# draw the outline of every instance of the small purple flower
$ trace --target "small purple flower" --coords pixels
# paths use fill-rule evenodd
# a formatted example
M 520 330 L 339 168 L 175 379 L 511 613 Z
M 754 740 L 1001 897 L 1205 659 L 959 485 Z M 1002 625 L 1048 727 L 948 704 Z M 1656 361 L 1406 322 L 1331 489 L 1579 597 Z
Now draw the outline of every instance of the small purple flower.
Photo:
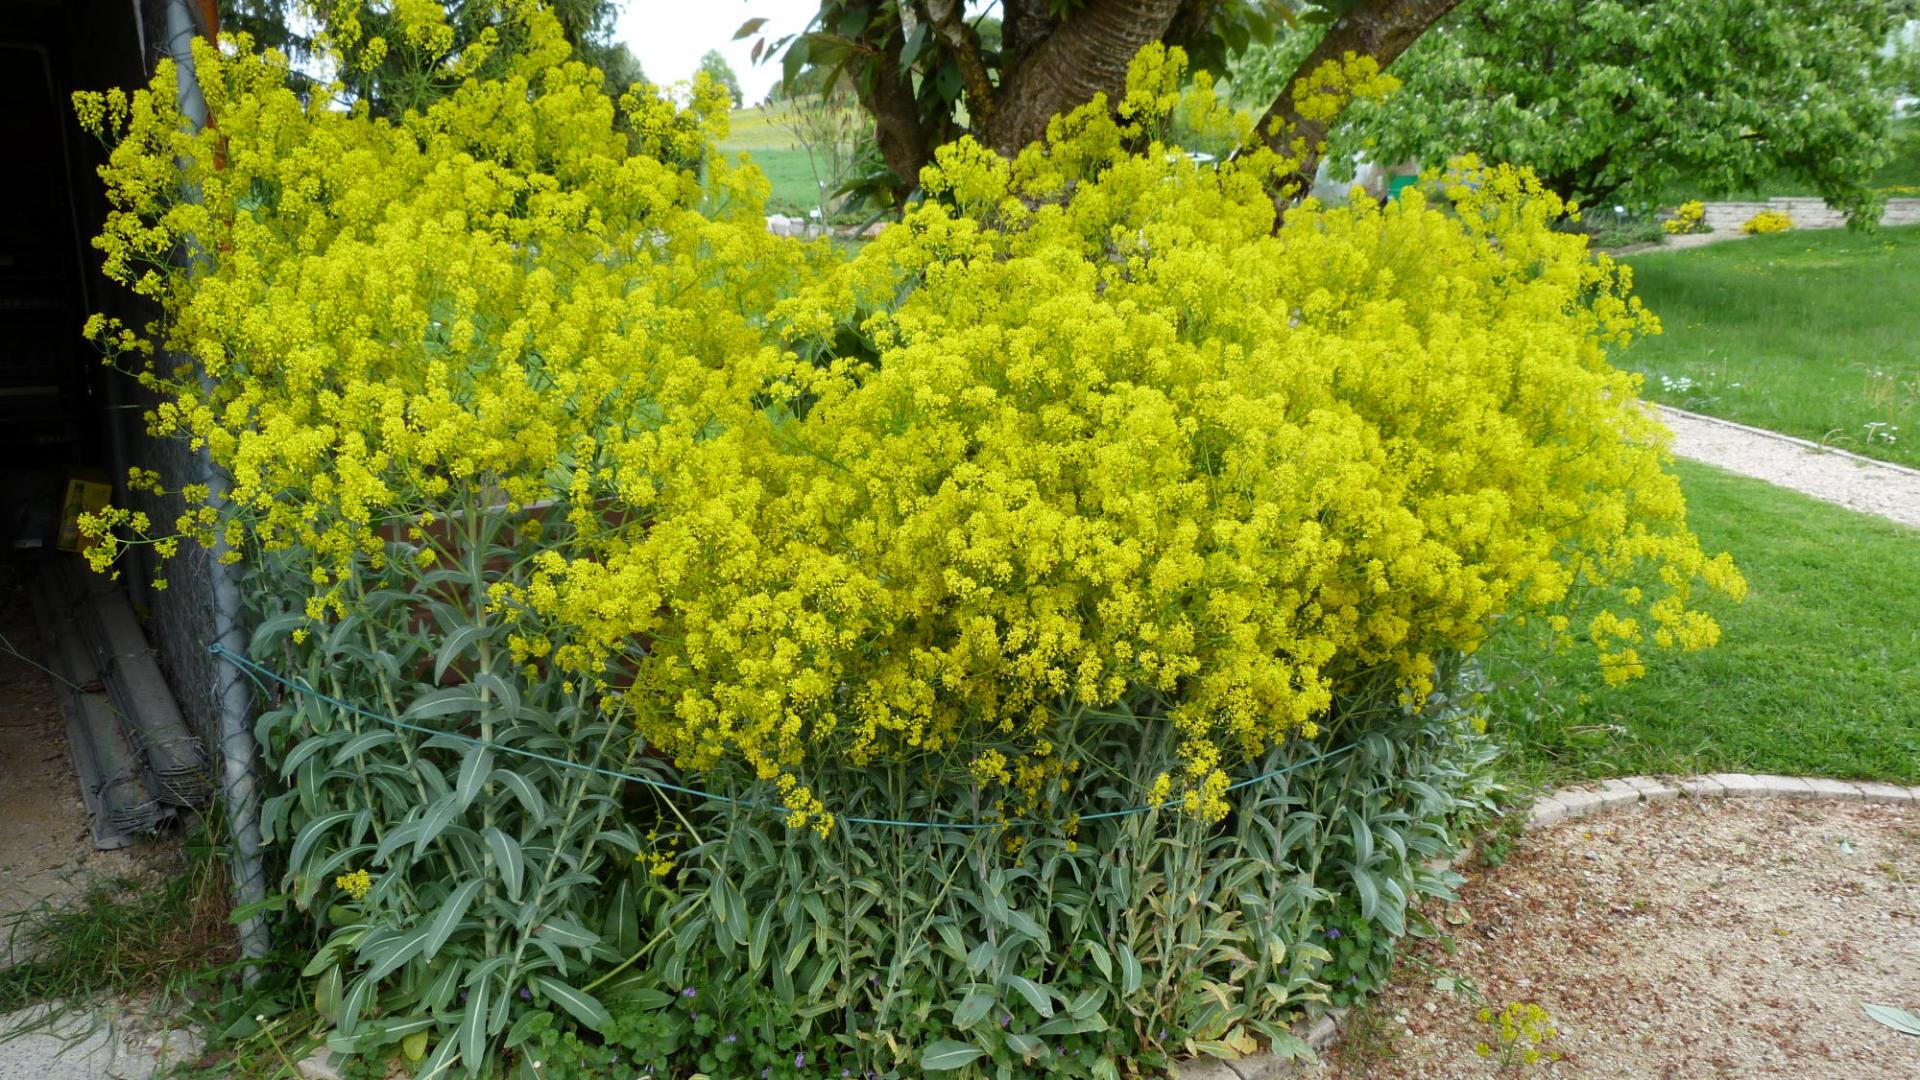
M 519 992 L 519 994 L 522 1000 L 531 1000 L 532 994 L 528 988 L 522 987 Z
M 1330 939 L 1337 939 L 1343 936 L 1341 931 L 1337 928 L 1328 928 L 1325 932 L 1326 937 Z
M 696 988 L 689 987 L 682 990 L 682 996 L 690 999 L 695 997 L 698 994 Z
M 795 1054 L 794 1063 L 796 1068 L 804 1068 L 805 1064 L 805 1054 L 803 1052 Z
M 1000 1019 L 1000 1025 L 1004 1028 L 1010 1025 L 1011 1016 L 1004 1013 Z
M 723 1037 L 723 1043 L 730 1044 L 737 1042 L 737 1034 L 729 1033 Z

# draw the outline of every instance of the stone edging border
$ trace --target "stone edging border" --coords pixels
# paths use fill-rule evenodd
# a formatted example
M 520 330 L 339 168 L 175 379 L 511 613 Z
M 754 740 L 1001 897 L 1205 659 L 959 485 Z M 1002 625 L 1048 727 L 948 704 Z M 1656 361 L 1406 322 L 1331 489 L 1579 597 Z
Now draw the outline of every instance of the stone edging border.
M 1558 823 L 1640 803 L 1666 802 L 1681 798 L 1768 798 L 1813 799 L 1920 805 L 1920 786 L 1763 774 L 1719 773 L 1680 779 L 1634 776 L 1565 788 L 1537 798 L 1530 808 L 1525 830 L 1545 829 Z M 1296 1062 L 1264 1054 L 1236 1060 L 1197 1058 L 1177 1063 L 1172 1070 L 1176 1080 L 1279 1080 L 1296 1074 Z M 1349 1010 L 1337 1007 L 1316 1018 L 1296 1025 L 1295 1031 L 1317 1054 L 1326 1051 L 1338 1038 Z

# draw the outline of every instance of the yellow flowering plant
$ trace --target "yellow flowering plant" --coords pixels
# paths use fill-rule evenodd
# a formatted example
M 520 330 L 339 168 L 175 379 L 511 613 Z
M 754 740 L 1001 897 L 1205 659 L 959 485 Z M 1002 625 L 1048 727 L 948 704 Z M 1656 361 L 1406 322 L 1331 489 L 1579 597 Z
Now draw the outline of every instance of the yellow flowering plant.
M 1788 231 L 1794 226 L 1790 215 L 1781 211 L 1769 209 L 1758 212 L 1743 223 L 1740 230 L 1745 235 L 1762 235 Z
M 1686 235 L 1703 233 L 1711 231 L 1705 222 L 1705 203 L 1700 200 L 1692 200 L 1681 203 L 1675 210 L 1672 217 L 1662 222 L 1662 230 L 1669 235 Z
M 1360 891 L 1363 917 L 1398 921 L 1422 880 L 1401 831 L 1307 844 L 1280 796 L 1226 826 L 1233 781 L 1335 743 L 1397 778 L 1380 725 L 1418 720 L 1500 618 L 1529 611 L 1582 620 L 1611 679 L 1638 673 L 1642 648 L 1711 645 L 1718 628 L 1691 604 L 1698 584 L 1738 594 L 1739 574 L 1690 535 L 1660 429 L 1606 353 L 1656 325 L 1630 293 L 1628 271 L 1548 226 L 1569 209 L 1524 171 L 1467 160 L 1390 207 L 1301 205 L 1277 223 L 1271 193 L 1293 164 L 1263 147 L 1215 164 L 1167 140 L 1175 129 L 1236 144 L 1246 129 L 1173 49 L 1144 51 L 1116 108 L 1097 98 L 1010 162 L 963 139 L 921 178 L 930 197 L 849 261 L 764 229 L 765 179 L 707 150 L 725 107 L 706 82 L 683 105 L 643 91 L 610 102 L 537 4 L 499 0 L 520 46 L 480 76 L 424 21 L 402 37 L 451 87 L 443 98 L 389 119 L 292 93 L 284 59 L 237 42 L 193 53 L 213 125 L 194 132 L 172 105 L 170 67 L 144 92 L 79 99 L 81 120 L 111 139 L 106 271 L 161 307 L 154 326 L 91 325 L 110 357 L 161 396 L 150 426 L 204 448 L 233 481 L 229 502 L 194 506 L 175 532 L 248 554 L 256 655 L 291 677 L 258 728 L 286 788 L 269 801 L 264 833 L 283 850 L 297 908 L 351 865 L 366 921 L 327 931 L 308 969 L 338 1050 L 370 1053 L 428 1027 L 441 1036 L 422 1069 L 485 1068 L 525 989 L 589 1027 L 606 1027 L 602 966 L 671 982 L 746 962 L 788 1006 L 811 1001 L 858 1060 L 897 1068 L 913 1044 L 875 1042 L 876 1015 L 942 1034 L 926 1010 L 958 992 L 962 1032 L 985 1016 L 967 982 L 984 971 L 1051 1023 L 1048 972 L 1086 956 L 1109 980 L 1070 998 L 1090 1053 L 1130 1061 L 1163 1017 L 1194 1042 L 1239 1047 L 1313 994 L 1316 885 L 1247 921 L 1266 990 L 1225 1014 L 1205 1005 L 1237 981 L 1242 947 L 1189 948 L 1188 923 L 1145 881 L 1114 881 L 1099 900 L 1056 911 L 1068 875 L 1096 873 L 1116 843 L 1153 848 L 1168 880 L 1219 882 L 1214 856 L 1248 875 L 1298 864 Z M 902 938 L 892 960 L 831 942 L 803 897 L 829 878 L 887 905 L 897 929 L 967 906 L 999 929 L 943 915 L 963 958 L 911 1008 L 899 996 L 930 931 Z M 1386 786 L 1366 797 L 1438 851 L 1456 804 Z M 669 771 L 731 803 L 622 805 L 623 778 Z M 877 885 L 866 831 L 905 821 L 933 838 L 896 842 L 892 889 Z M 1353 58 L 1315 77 L 1322 96 L 1381 94 L 1389 82 Z M 109 511 L 95 523 L 101 564 L 153 524 Z M 746 820 L 765 810 L 818 859 L 815 878 Z M 1032 1062 L 1034 1034 L 1012 1027 L 980 1053 Z M 1138 949 L 1083 951 L 1124 910 Z M 1458 781 L 1456 723 L 1426 760 Z M 1660 584 L 1644 592 L 1612 588 L 1651 566 Z M 1216 907 L 1236 919 L 1250 901 L 1223 891 Z M 976 964 L 978 934 L 1004 942 Z

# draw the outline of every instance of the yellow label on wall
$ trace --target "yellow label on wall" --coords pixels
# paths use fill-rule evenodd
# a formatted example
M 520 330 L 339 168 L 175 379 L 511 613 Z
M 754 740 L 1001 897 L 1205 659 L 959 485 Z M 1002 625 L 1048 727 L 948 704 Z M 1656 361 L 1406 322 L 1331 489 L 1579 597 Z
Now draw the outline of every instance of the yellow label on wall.
M 91 545 L 92 541 L 79 534 L 79 519 L 83 513 L 95 513 L 106 507 L 112 496 L 112 485 L 71 478 L 66 487 L 57 542 L 57 548 L 67 551 L 80 551 Z

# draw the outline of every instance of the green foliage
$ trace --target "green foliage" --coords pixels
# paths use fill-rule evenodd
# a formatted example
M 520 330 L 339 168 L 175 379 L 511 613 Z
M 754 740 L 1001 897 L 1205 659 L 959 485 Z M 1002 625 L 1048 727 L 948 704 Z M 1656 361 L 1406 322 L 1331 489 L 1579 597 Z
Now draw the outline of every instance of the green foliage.
M 641 1076 L 648 1066 L 723 1075 L 817 1076 L 817 1069 L 904 1074 L 1116 1076 L 1194 1054 L 1239 1055 L 1270 1041 L 1282 1054 L 1301 1050 L 1286 1022 L 1318 1001 L 1352 999 L 1378 983 L 1392 942 L 1408 930 L 1411 903 L 1420 896 L 1448 896 L 1457 878 L 1424 869 L 1492 810 L 1491 745 L 1477 730 L 1468 690 L 1419 712 L 1350 710 L 1351 724 L 1326 745 L 1278 749 L 1257 767 L 1292 770 L 1239 792 L 1233 814 L 1218 827 L 1169 811 L 1081 821 L 1074 839 L 1023 830 L 977 832 L 842 825 L 829 836 L 782 830 L 772 817 L 687 807 L 690 846 L 651 902 L 633 968 L 599 990 L 615 1019 L 597 1038 L 542 1019 L 521 1058 L 542 1062 L 541 1077 Z M 1103 719 L 1101 742 L 1116 766 L 1132 760 L 1134 784 L 1150 775 L 1154 764 L 1128 751 L 1145 733 L 1144 718 L 1118 713 Z M 911 783 L 881 776 L 872 795 L 911 813 L 918 794 Z M 1368 941 L 1360 957 L 1340 941 Z M 1329 935 L 1330 918 L 1350 936 Z
M 408 557 L 367 568 L 355 613 L 322 633 L 298 634 L 307 593 L 282 557 L 262 555 L 250 567 L 248 592 L 263 614 L 251 651 L 323 694 L 279 695 L 254 726 L 268 766 L 283 787 L 262 809 L 262 838 L 285 863 L 282 887 L 296 912 L 311 913 L 312 953 L 303 970 L 315 1012 L 330 1028 L 327 1045 L 343 1055 L 419 1059 L 430 1051 L 403 1041 L 423 1033 L 432 1054 L 423 1067 L 482 1069 L 514 1017 L 519 995 L 559 1009 L 589 1028 L 605 1028 L 608 1014 L 597 999 L 580 988 L 617 954 L 606 942 L 628 932 L 633 887 L 614 883 L 644 848 L 621 805 L 619 782 L 588 770 L 648 771 L 616 714 L 561 675 L 531 679 L 509 659 L 504 627 L 484 605 L 488 583 L 511 579 L 536 549 L 513 516 L 473 503 L 446 542 L 466 556 L 420 575 Z M 382 714 L 445 728 L 446 734 L 422 739 L 338 704 L 364 701 Z
M 1601 202 L 1651 206 L 1670 185 L 1685 179 L 1710 196 L 1749 187 L 1780 169 L 1794 174 L 1856 221 L 1871 222 L 1878 201 L 1869 180 L 1889 155 L 1889 121 L 1898 67 L 1881 49 L 1912 5 L 1884 0 L 1826 0 L 1789 6 L 1758 0 L 1684 4 L 1639 0 L 1470 0 L 1436 30 L 1424 35 L 1393 68 L 1406 87 L 1387 101 L 1358 104 L 1336 130 L 1334 159 L 1362 149 L 1381 161 L 1415 158 L 1431 166 L 1466 151 L 1531 167 L 1555 190 L 1585 204 Z
M 700 58 L 697 71 L 707 76 L 727 91 L 733 108 L 740 108 L 744 103 L 743 94 L 736 74 L 724 56 L 717 50 L 710 50 Z

